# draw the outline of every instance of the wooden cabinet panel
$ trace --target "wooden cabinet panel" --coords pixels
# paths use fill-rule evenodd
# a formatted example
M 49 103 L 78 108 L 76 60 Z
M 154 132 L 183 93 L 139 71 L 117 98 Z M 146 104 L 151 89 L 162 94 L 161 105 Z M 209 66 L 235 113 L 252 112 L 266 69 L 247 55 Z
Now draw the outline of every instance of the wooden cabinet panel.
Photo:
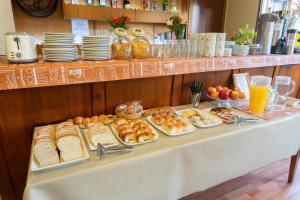
M 189 87 L 189 82 L 194 81 L 203 81 L 204 83 L 202 89 L 202 100 L 206 100 L 208 99 L 205 94 L 205 92 L 209 86 L 211 86 L 222 85 L 227 86 L 232 84 L 232 70 L 226 70 L 228 71 L 209 72 L 193 74 L 185 74 L 183 78 L 181 95 L 181 99 L 180 104 L 190 104 L 191 102 L 191 95 Z
M 298 96 L 300 89 L 300 65 L 294 65 L 292 66 L 282 66 L 280 67 L 278 75 L 284 76 L 288 76 L 295 80 L 296 84 L 296 88 L 295 91 L 289 96 L 296 97 L 300 97 L 300 96 Z
M 33 128 L 36 126 L 59 122 L 78 115 L 92 115 L 92 106 L 91 84 L 85 84 L 83 85 L 78 85 L 55 87 L 39 88 L 19 90 L 5 91 L 1 92 L 0 105 L 0 114 L 1 138 L 5 155 L 7 159 L 7 164 L 16 194 L 17 198 L 21 199 L 26 180 L 28 163 L 29 159 Z
M 116 81 L 106 83 L 106 113 L 113 113 L 116 106 L 123 103 L 134 100 L 142 100 L 142 104 L 145 108 L 149 108 L 155 106 L 161 106 L 170 105 L 171 100 L 172 82 L 172 76 L 165 76 L 167 77 L 149 78 L 132 80 Z
M 1 138 L 3 135 L 1 128 L 0 130 L 0 178 L 0 200 L 15 200 L 16 198 L 13 190 L 12 183 L 10 179 L 6 161 L 5 156 L 2 145 L 1 140 L 2 140 Z

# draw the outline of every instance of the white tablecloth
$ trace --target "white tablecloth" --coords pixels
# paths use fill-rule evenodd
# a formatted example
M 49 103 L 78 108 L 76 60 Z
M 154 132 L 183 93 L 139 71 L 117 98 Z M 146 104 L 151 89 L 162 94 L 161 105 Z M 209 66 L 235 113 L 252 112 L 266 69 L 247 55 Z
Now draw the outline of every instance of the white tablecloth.
M 245 174 L 276 161 L 290 157 L 298 151 L 300 144 L 300 114 L 295 114 L 282 119 L 271 121 L 263 121 L 258 124 L 244 125 L 240 128 L 235 125 L 223 125 L 213 128 L 201 129 L 197 128 L 196 132 L 187 135 L 175 137 L 169 137 L 161 133 L 158 142 L 136 147 L 134 152 L 113 157 L 99 159 L 94 152 L 90 153 L 91 159 L 85 163 L 62 169 L 45 172 L 35 173 L 29 172 L 26 189 L 24 195 L 24 199 L 41 200 L 97 200 L 101 199 L 110 200 L 135 200 L 154 200 L 174 200 L 197 191 L 201 191 L 231 179 Z

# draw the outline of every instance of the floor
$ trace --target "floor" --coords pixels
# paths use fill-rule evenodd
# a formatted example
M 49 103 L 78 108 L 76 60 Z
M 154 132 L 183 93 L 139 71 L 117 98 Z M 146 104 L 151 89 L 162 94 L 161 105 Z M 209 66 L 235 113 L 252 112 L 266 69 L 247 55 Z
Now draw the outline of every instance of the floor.
M 300 200 L 300 164 L 299 164 L 295 178 L 293 184 L 288 184 L 287 181 L 290 160 L 284 160 L 261 169 L 255 171 L 246 175 L 226 182 L 206 190 L 202 192 L 198 192 L 185 197 L 180 200 Z

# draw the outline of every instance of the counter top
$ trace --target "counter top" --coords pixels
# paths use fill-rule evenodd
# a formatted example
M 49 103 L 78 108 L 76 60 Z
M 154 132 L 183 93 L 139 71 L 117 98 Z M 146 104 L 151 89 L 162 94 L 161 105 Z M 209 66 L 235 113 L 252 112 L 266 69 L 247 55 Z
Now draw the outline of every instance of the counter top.
M 4 90 L 24 88 L 43 87 L 50 86 L 76 84 L 109 81 L 163 76 L 184 74 L 235 69 L 263 67 L 285 65 L 300 64 L 300 53 L 293 55 L 267 55 L 240 57 L 205 58 L 164 59 L 122 60 L 94 61 L 83 61 L 83 60 L 72 62 L 51 62 L 39 61 L 35 63 L 27 64 L 8 64 L 6 60 L 0 58 L 0 90 Z

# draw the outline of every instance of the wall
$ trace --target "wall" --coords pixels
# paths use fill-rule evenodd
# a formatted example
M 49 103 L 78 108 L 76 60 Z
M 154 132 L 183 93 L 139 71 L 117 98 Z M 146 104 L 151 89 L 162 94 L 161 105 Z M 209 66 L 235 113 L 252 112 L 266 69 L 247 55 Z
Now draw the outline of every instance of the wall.
M 13 17 L 11 2 L 8 0 L 0 0 L 0 6 L 1 10 L 0 15 L 0 55 L 4 55 L 5 54 L 4 39 L 4 34 L 7 32 L 11 32 L 15 31 L 15 27 Z
M 19 7 L 16 2 L 16 0 L 12 0 L 13 4 L 13 10 L 15 22 L 16 30 L 19 31 L 25 31 L 40 35 L 44 32 L 71 32 L 71 21 L 63 18 L 62 0 L 59 0 L 58 9 L 51 16 L 44 18 L 40 18 L 32 17 L 24 13 Z M 168 31 L 165 25 L 159 24 L 145 24 L 141 23 L 139 24 L 130 24 L 131 27 L 135 26 L 143 28 L 147 34 L 160 33 Z M 102 22 L 90 21 L 89 23 L 91 29 L 98 29 L 102 28 L 106 29 L 110 28 L 106 22 Z M 141 8 L 141 0 L 131 0 L 130 2 L 137 8 Z M 189 2 L 181 0 L 177 0 L 177 9 L 181 11 L 182 5 L 180 4 L 186 4 Z M 158 7 L 162 7 L 162 0 L 158 0 Z M 118 1 L 118 7 L 122 7 L 122 1 Z M 6 0 L 0 0 L 1 2 Z
M 227 32 L 227 38 L 230 39 L 238 30 L 238 29 L 246 24 L 248 24 L 253 27 L 255 28 L 256 24 L 257 17 L 259 5 L 260 0 L 227 0 L 226 12 L 225 16 L 224 31 Z

